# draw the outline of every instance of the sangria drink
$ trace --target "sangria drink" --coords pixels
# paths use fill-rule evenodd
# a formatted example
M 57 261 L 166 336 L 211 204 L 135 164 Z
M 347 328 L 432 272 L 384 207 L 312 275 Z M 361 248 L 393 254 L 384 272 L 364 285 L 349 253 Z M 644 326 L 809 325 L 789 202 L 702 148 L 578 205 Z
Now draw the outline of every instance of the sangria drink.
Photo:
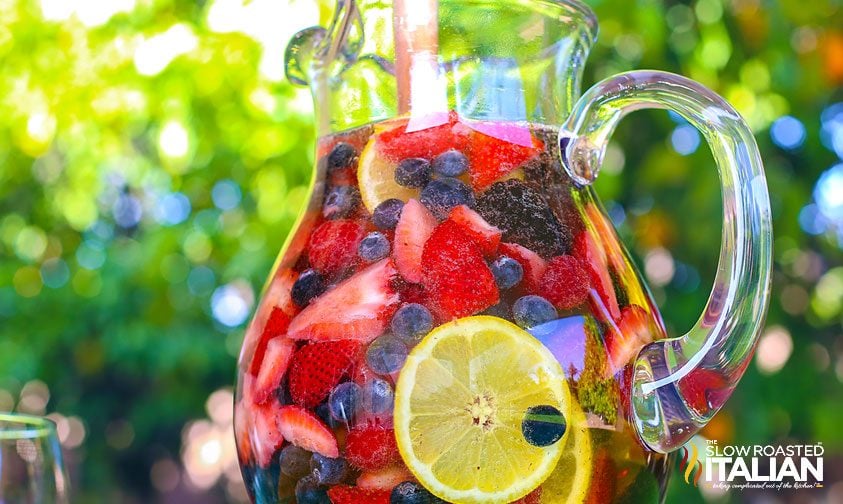
M 447 502 L 507 503 L 652 502 L 659 501 L 667 475 L 667 457 L 644 448 L 628 420 L 631 362 L 645 344 L 664 336 L 660 315 L 590 189 L 574 185 L 559 162 L 558 128 L 524 123 L 470 121 L 454 113 L 421 119 L 399 118 L 321 138 L 314 199 L 277 265 L 247 333 L 242 350 L 235 413 L 236 440 L 245 479 L 253 501 L 339 504 Z M 706 403 L 705 388 L 686 381 L 685 396 Z

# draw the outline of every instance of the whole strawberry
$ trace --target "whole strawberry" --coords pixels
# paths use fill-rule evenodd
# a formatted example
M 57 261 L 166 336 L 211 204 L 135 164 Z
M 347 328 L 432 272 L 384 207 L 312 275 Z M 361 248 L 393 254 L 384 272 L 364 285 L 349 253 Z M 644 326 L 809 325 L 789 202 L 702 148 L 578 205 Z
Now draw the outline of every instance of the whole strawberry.
M 302 347 L 294 354 L 289 371 L 289 390 L 292 398 L 295 403 L 307 408 L 314 408 L 323 401 L 348 372 L 361 348 L 360 342 L 351 340 L 342 340 L 310 343 Z

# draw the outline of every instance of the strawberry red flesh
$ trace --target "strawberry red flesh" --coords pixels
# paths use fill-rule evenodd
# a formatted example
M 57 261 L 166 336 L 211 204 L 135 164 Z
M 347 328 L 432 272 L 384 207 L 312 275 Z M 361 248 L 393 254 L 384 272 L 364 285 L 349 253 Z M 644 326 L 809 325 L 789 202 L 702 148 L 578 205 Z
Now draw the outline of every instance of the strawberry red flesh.
M 285 334 L 290 322 L 290 317 L 281 308 L 273 307 L 269 318 L 261 334 L 256 346 L 249 368 L 249 373 L 256 376 L 263 362 L 264 357 L 269 341 L 277 337 Z
M 339 457 L 339 451 L 336 437 L 330 429 L 313 413 L 299 406 L 289 405 L 280 408 L 278 415 L 278 426 L 283 437 L 294 445 L 309 451 L 317 453 L 326 457 L 335 458 Z
M 311 235 L 308 248 L 308 257 L 312 266 L 319 271 L 327 275 L 335 274 L 354 265 L 356 261 L 358 247 L 365 234 L 364 226 L 358 221 L 349 219 L 341 219 L 324 222 L 315 229 Z
M 539 286 L 539 294 L 547 299 L 561 310 L 570 310 L 584 303 L 588 298 L 590 290 L 590 279 L 584 267 L 576 257 L 569 255 L 562 255 L 551 259 L 544 274 L 541 279 Z
M 699 414 L 708 414 L 712 408 L 719 408 L 729 396 L 730 388 L 728 382 L 723 374 L 718 371 L 704 368 L 696 368 L 678 381 L 679 390 L 687 403 Z
M 468 140 L 469 129 L 459 123 L 456 113 L 451 113 L 446 123 L 416 131 L 406 132 L 409 125 L 403 125 L 380 133 L 377 138 L 377 145 L 380 153 L 387 158 L 395 162 L 410 158 L 420 158 L 431 159 L 451 149 L 463 151 Z
M 486 263 L 480 249 L 471 239 L 466 236 L 462 228 L 454 222 L 445 221 L 436 228 L 425 245 L 422 257 L 423 283 L 436 307 L 444 318 L 459 318 L 477 313 L 499 302 L 499 293 L 492 273 Z
M 377 424 L 365 424 L 354 428 L 349 432 L 346 440 L 345 455 L 350 464 L 359 469 L 372 471 L 382 469 L 400 460 L 400 457 L 393 429 Z
M 609 273 L 606 254 L 589 232 L 584 230 L 577 235 L 574 245 L 574 254 L 584 266 L 590 278 L 593 289 L 589 300 L 596 316 L 604 321 L 617 320 L 620 315 L 620 311 L 613 283 Z
M 254 382 L 254 388 L 253 399 L 257 404 L 261 404 L 269 400 L 272 396 L 274 391 L 279 387 L 284 376 L 285 375 L 295 350 L 295 342 L 287 338 L 281 336 L 273 339 L 267 344 L 262 364 Z
M 328 496 L 332 504 L 390 504 L 390 490 L 368 489 L 346 485 L 337 485 L 332 487 L 328 491 Z
M 437 220 L 425 206 L 415 199 L 410 199 L 404 206 L 398 223 L 395 230 L 394 255 L 396 266 L 402 277 L 408 282 L 417 283 L 422 280 L 422 272 L 421 259 L 424 245 L 437 225 Z
M 523 146 L 512 143 L 475 131 L 471 134 L 468 152 L 470 178 L 475 191 L 483 191 L 499 180 L 531 159 L 539 155 L 543 148 L 543 143 L 534 138 L 532 146 Z
M 654 339 L 649 321 L 649 315 L 641 306 L 631 305 L 623 308 L 616 324 L 610 324 L 609 329 L 606 334 L 606 346 L 611 370 L 613 374 L 621 370 L 631 359 L 635 357 L 642 347 Z
M 361 347 L 359 342 L 352 340 L 317 342 L 310 343 L 300 348 L 293 357 L 289 372 L 289 390 L 292 398 L 295 403 L 308 408 L 314 408 L 326 398 L 334 387 L 347 375 Z
M 464 205 L 459 205 L 452 210 L 448 219 L 454 222 L 461 227 L 468 236 L 479 246 L 486 257 L 490 257 L 495 254 L 500 243 L 502 234 L 501 230 L 496 227 L 491 225 L 476 212 Z
M 376 470 L 363 472 L 358 478 L 356 482 L 358 487 L 369 489 L 390 490 L 400 483 L 406 481 L 414 480 L 413 476 L 403 464 L 399 462 L 400 463 L 392 465 Z
M 281 406 L 277 401 L 272 401 L 265 405 L 254 405 L 250 411 L 253 424 L 251 441 L 257 461 L 260 466 L 265 467 L 269 465 L 275 452 L 281 447 L 285 439 L 279 421 Z
M 399 303 L 399 296 L 392 284 L 397 274 L 394 264 L 391 259 L 384 259 L 349 278 L 333 289 L 314 300 L 291 321 L 288 331 L 289 338 L 319 341 L 349 339 L 367 343 L 383 333 Z
M 507 256 L 519 262 L 524 272 L 524 281 L 525 291 L 530 294 L 538 293 L 541 280 L 544 275 L 547 268 L 547 262 L 535 252 L 518 244 L 512 243 L 502 243 L 500 246 L 500 254 Z

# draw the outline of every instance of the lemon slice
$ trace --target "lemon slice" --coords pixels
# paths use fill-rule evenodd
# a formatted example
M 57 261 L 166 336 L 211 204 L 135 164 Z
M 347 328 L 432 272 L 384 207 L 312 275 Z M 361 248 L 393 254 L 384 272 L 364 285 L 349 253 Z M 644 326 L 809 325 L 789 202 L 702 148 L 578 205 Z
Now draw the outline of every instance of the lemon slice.
M 551 404 L 568 419 L 572 399 L 560 365 L 546 347 L 522 329 L 502 319 L 488 316 L 465 317 L 443 325 L 430 333 L 409 355 L 396 386 L 394 427 L 399 450 L 407 466 L 420 482 L 434 494 L 450 502 L 465 503 L 512 502 L 526 495 L 539 486 L 554 470 L 569 436 L 567 431 L 556 443 L 543 447 L 530 445 L 522 435 L 521 424 L 528 407 Z
M 561 457 L 552 473 L 542 484 L 541 504 L 578 504 L 586 501 L 592 474 L 593 447 L 591 436 L 584 413 L 576 401 L 572 401 L 568 421 L 568 428 L 569 436 Z
M 401 186 L 395 180 L 395 172 L 397 164 L 380 154 L 377 147 L 378 135 L 374 134 L 361 153 L 359 160 L 357 176 L 362 200 L 368 211 L 372 213 L 379 204 L 388 199 L 395 198 L 406 201 L 412 198 L 419 199 L 420 189 Z

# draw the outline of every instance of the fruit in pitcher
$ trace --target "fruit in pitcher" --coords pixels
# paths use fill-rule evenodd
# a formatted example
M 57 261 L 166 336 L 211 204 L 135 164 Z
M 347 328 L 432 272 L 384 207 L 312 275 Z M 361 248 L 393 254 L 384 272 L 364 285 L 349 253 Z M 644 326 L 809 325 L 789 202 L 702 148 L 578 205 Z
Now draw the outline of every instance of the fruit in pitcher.
M 579 258 L 588 273 L 592 287 L 596 291 L 589 297 L 593 309 L 598 316 L 604 319 L 616 319 L 620 317 L 620 310 L 611 277 L 608 271 L 608 264 L 605 254 L 588 230 L 584 230 L 576 237 L 574 247 L 574 255 Z
M 501 240 L 501 230 L 491 225 L 487 222 L 476 212 L 465 205 L 460 205 L 452 209 L 447 219 L 460 226 L 463 230 L 481 249 L 484 254 L 488 257 L 493 256 L 497 250 Z
M 494 184 L 477 199 L 476 210 L 486 221 L 502 230 L 504 241 L 514 242 L 530 249 L 545 257 L 551 257 L 567 253 L 571 244 L 570 230 L 557 219 L 543 195 L 528 184 L 517 180 L 506 180 Z
M 425 206 L 415 199 L 410 199 L 404 207 L 395 230 L 394 256 L 396 266 L 402 277 L 409 282 L 417 283 L 422 280 L 422 270 L 421 261 L 424 245 L 437 225 L 437 221 Z
M 336 273 L 352 264 L 357 252 L 358 247 L 365 234 L 364 226 L 359 222 L 347 219 L 328 221 L 323 223 L 314 230 L 309 241 L 308 257 L 312 266 L 320 272 L 329 275 Z
M 476 190 L 482 191 L 531 159 L 538 156 L 542 151 L 543 145 L 539 140 L 532 138 L 532 146 L 519 145 L 475 131 L 472 133 L 469 145 L 469 170 L 472 183 Z
M 547 268 L 539 283 L 539 293 L 561 310 L 570 310 L 584 303 L 588 298 L 590 290 L 590 279 L 584 268 L 576 257 L 569 255 L 556 256 L 548 262 Z
M 459 319 L 435 328 L 411 353 L 397 383 L 394 424 L 399 452 L 408 468 L 425 487 L 441 498 L 454 502 L 511 502 L 529 494 L 550 475 L 563 451 L 567 433 L 550 446 L 540 447 L 530 444 L 521 434 L 521 425 L 525 413 L 534 406 L 551 405 L 569 419 L 571 398 L 562 369 L 551 353 L 532 336 L 509 322 L 494 317 L 479 316 Z
M 434 180 L 427 184 L 422 191 L 419 199 L 422 204 L 430 210 L 433 215 L 440 219 L 444 219 L 453 208 L 461 205 L 465 205 L 472 208 L 475 204 L 475 198 L 471 189 L 459 179 L 447 177 L 443 177 Z
M 430 181 L 431 175 L 431 163 L 427 160 L 423 158 L 407 158 L 398 163 L 395 172 L 395 181 L 401 186 L 413 188 L 422 188 Z
M 390 504 L 390 491 L 378 489 L 368 489 L 346 485 L 339 485 L 328 490 L 328 496 L 332 504 Z
M 347 339 L 357 340 L 366 343 L 382 334 L 397 307 L 399 296 L 392 286 L 392 281 L 397 274 L 394 264 L 390 259 L 384 259 L 351 277 L 313 301 L 292 320 L 288 328 L 289 338 L 319 341 Z
M 334 433 L 315 415 L 303 407 L 291 405 L 281 407 L 277 415 L 277 421 L 282 437 L 294 445 L 309 451 L 328 457 L 335 458 L 339 456 L 339 450 Z
M 623 308 L 616 324 L 611 326 L 606 335 L 605 343 L 612 372 L 616 372 L 623 368 L 625 364 L 633 358 L 643 346 L 653 340 L 653 335 L 649 325 L 647 312 L 639 306 L 631 305 Z
M 399 462 L 381 469 L 372 471 L 364 471 L 358 478 L 356 482 L 357 486 L 361 488 L 387 490 L 391 490 L 400 483 L 406 481 L 410 480 L 414 477 L 403 464 Z
M 493 276 L 485 261 L 480 248 L 466 236 L 461 227 L 451 221 L 445 221 L 435 229 L 425 245 L 421 260 L 422 270 L 422 282 L 432 301 L 446 318 L 457 318 L 477 313 L 497 303 L 499 299 L 498 289 Z
M 347 374 L 361 349 L 361 344 L 354 340 L 341 340 L 309 343 L 300 348 L 293 357 L 289 372 L 289 389 L 292 400 L 297 404 L 309 408 L 314 408 L 325 399 Z
M 295 345 L 294 341 L 284 337 L 278 337 L 268 342 L 260 368 L 254 382 L 254 386 L 253 399 L 257 404 L 261 404 L 267 401 L 275 390 L 279 387 L 284 376 L 287 370 L 295 350 Z
M 534 252 L 520 245 L 512 243 L 502 243 L 499 250 L 501 254 L 510 257 L 519 262 L 524 272 L 524 285 L 527 293 L 537 293 L 539 289 L 539 285 L 547 267 L 547 262 L 540 256 Z
M 377 424 L 364 424 L 350 430 L 346 439 L 345 456 L 354 467 L 363 470 L 377 470 L 382 469 L 399 460 L 399 455 L 393 429 Z

